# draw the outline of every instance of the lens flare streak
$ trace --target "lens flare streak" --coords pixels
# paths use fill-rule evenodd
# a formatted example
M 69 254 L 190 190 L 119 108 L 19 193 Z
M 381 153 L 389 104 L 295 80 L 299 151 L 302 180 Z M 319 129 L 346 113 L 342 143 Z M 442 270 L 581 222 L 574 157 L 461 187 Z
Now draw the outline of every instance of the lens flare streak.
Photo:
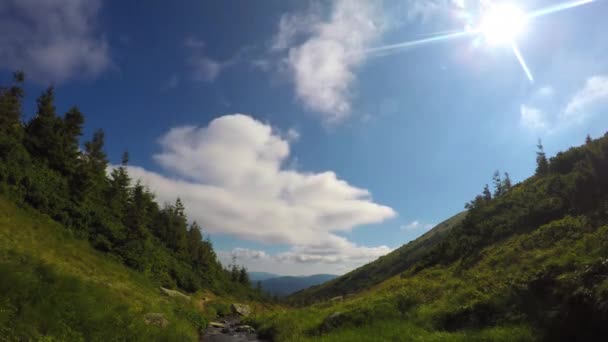
M 512 42 L 512 47 L 513 51 L 524 71 L 530 82 L 534 81 L 532 74 L 525 61 L 515 42 Z
M 533 18 L 542 16 L 569 9 L 594 2 L 596 0 L 578 0 L 580 1 L 575 1 L 563 3 L 552 6 L 547 7 L 533 12 L 528 13 L 528 18 Z
M 399 43 L 386 45 L 368 49 L 363 52 L 367 54 L 378 53 L 400 49 L 426 44 L 441 41 L 449 40 L 473 35 L 479 33 L 476 31 L 463 31 L 439 35 L 421 39 Z
M 392 44 L 389 44 L 364 50 L 362 54 L 378 54 L 392 52 L 402 49 L 432 43 L 460 38 L 470 36 L 488 35 L 488 33 L 492 33 L 491 29 L 486 28 L 484 32 L 483 21 L 481 27 L 477 28 L 468 28 L 462 31 L 447 31 L 447 33 L 440 33 L 421 39 Z M 570 9 L 592 3 L 597 0 L 576 0 L 547 7 L 534 11 L 526 13 L 522 13 L 522 17 L 527 20 Z M 530 82 L 534 82 L 534 78 L 513 38 L 509 37 L 508 41 L 510 41 L 512 49 L 523 70 Z M 504 14 L 504 11 L 499 12 Z M 500 20 L 505 20 L 499 17 Z

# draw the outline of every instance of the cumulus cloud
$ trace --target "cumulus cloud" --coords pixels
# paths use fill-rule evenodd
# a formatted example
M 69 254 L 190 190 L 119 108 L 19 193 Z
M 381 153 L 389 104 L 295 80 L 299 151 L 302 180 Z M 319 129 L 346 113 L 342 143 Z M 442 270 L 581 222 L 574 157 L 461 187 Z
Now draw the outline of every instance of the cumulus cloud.
M 230 252 L 231 256 L 237 259 L 254 259 L 254 260 L 267 258 L 268 254 L 264 251 L 260 250 L 256 250 L 245 248 L 235 248 Z
M 544 87 L 535 92 L 526 104 L 522 104 L 520 108 L 520 123 L 525 127 L 532 130 L 541 131 L 548 133 L 554 133 L 571 126 L 583 123 L 597 113 L 602 106 L 608 105 L 608 76 L 596 75 L 587 79 L 581 87 L 573 93 L 565 103 L 555 103 L 555 89 L 551 87 Z
M 297 262 L 315 259 L 319 262 L 327 262 L 341 258 L 352 260 L 362 260 L 376 257 L 389 250 L 386 246 L 372 248 L 357 246 L 337 234 L 361 225 L 381 222 L 397 215 L 391 208 L 375 203 L 367 190 L 353 186 L 342 180 L 332 171 L 314 173 L 297 171 L 287 167 L 290 155 L 289 140 L 273 130 L 270 126 L 245 115 L 237 114 L 223 116 L 211 121 L 207 127 L 184 126 L 172 129 L 160 139 L 161 151 L 153 157 L 162 167 L 174 176 L 170 177 L 135 166 L 128 168 L 134 179 L 140 179 L 153 190 L 161 201 L 173 202 L 178 195 L 186 204 L 189 217 L 201 224 L 207 232 L 229 234 L 238 238 L 260 242 L 289 245 L 293 247 L 289 253 L 279 257 L 285 261 Z
M 547 121 L 546 123 L 545 113 L 541 109 L 530 106 L 523 104 L 520 108 L 520 118 L 522 125 L 534 129 L 542 129 L 547 127 Z
M 74 0 L 70 1 L 52 0 L 43 1 L 31 0 L 5 0 L 0 3 L 0 67 L 9 70 L 24 69 L 29 79 L 44 83 L 59 82 L 82 77 L 95 77 L 108 68 L 111 64 L 108 44 L 96 25 L 97 17 L 101 7 L 101 0 Z
M 337 122 L 348 116 L 351 110 L 352 88 L 356 80 L 355 72 L 365 60 L 364 52 L 382 33 L 381 16 L 375 2 L 360 0 L 338 0 L 333 3 L 329 17 L 325 18 L 318 13 L 318 7 L 312 7 L 307 13 L 283 15 L 279 22 L 278 30 L 271 48 L 277 52 L 286 51 L 285 63 L 295 88 L 296 97 L 309 109 L 321 113 L 327 122 Z
M 579 90 L 578 90 L 567 104 L 562 115 L 566 118 L 572 118 L 579 120 L 590 114 L 589 111 L 594 109 L 595 106 L 599 104 L 605 104 L 608 99 L 608 77 L 604 76 L 593 76 L 588 79 L 583 87 Z
M 434 225 L 429 223 L 422 223 L 418 220 L 415 220 L 407 224 L 402 225 L 400 228 L 402 230 L 420 230 L 418 229 L 428 230 L 434 227 Z

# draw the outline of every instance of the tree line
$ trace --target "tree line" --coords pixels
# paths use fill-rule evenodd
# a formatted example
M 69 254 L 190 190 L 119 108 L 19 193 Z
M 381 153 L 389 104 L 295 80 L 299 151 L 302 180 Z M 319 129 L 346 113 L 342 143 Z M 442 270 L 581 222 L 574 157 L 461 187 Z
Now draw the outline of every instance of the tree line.
M 85 117 L 78 107 L 72 107 L 62 115 L 58 114 L 54 100 L 54 87 L 47 88 L 37 99 L 36 113 L 29 121 L 23 121 L 24 77 L 23 72 L 14 72 L 12 85 L 0 87 L 0 194 L 21 205 L 30 206 L 59 222 L 75 235 L 87 239 L 96 249 L 105 252 L 126 265 L 156 280 L 163 286 L 193 291 L 203 287 L 219 291 L 228 291 L 254 295 L 259 293 L 251 289 L 246 269 L 233 265 L 231 269 L 224 269 L 219 261 L 209 238 L 203 236 L 201 227 L 195 222 L 189 223 L 183 202 L 178 197 L 173 204 L 159 205 L 153 193 L 138 181 L 133 182 L 128 172 L 129 155 L 125 151 L 120 166 L 109 171 L 109 160 L 104 150 L 105 136 L 103 130 L 98 130 L 81 145 Z

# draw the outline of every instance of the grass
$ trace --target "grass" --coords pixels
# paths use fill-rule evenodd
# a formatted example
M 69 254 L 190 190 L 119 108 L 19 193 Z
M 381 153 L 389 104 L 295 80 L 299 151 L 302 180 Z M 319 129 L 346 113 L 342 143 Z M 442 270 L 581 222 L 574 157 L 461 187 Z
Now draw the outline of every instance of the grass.
M 277 341 L 521 341 L 548 339 L 547 331 L 561 331 L 551 323 L 555 312 L 568 315 L 567 297 L 574 293 L 583 293 L 591 306 L 584 309 L 608 307 L 608 276 L 602 273 L 608 259 L 608 226 L 593 227 L 583 218 L 566 216 L 529 233 L 516 236 L 488 247 L 480 252 L 480 259 L 474 264 L 465 266 L 458 263 L 424 269 L 420 272 L 406 271 L 341 302 L 326 301 L 298 309 L 286 309 L 280 312 L 258 315 L 252 318 L 252 323 L 263 333 Z M 584 324 L 598 312 L 582 310 L 580 318 L 568 317 L 569 321 L 554 320 L 569 326 L 570 332 L 578 335 L 585 333 Z M 341 313 L 331 324 L 324 323 L 327 317 L 336 313 Z M 602 282 L 597 280 L 598 276 L 604 277 Z M 566 335 L 556 338 L 567 339 Z
M 160 293 L 158 285 L 139 273 L 129 269 L 102 253 L 92 249 L 86 241 L 75 238 L 71 232 L 48 218 L 32 210 L 19 208 L 4 199 L 0 199 L 0 340 L 37 340 L 52 341 L 59 340 L 82 341 L 144 341 L 155 340 L 180 341 L 197 340 L 200 329 L 206 325 L 204 315 L 193 304 L 167 297 Z M 146 325 L 143 317 L 148 313 L 162 313 L 170 323 L 166 328 Z M 196 294 L 194 303 L 204 294 Z
M 355 293 L 373 286 L 380 283 L 387 278 L 397 275 L 416 263 L 434 246 L 440 242 L 445 238 L 452 228 L 459 224 L 466 216 L 466 212 L 461 212 L 435 226 L 435 227 L 418 238 L 400 247 L 394 251 L 341 277 L 335 279 L 320 285 L 305 289 L 294 294 L 289 297 L 290 302 L 297 304 L 308 304 L 321 299 L 327 299 L 337 296 Z

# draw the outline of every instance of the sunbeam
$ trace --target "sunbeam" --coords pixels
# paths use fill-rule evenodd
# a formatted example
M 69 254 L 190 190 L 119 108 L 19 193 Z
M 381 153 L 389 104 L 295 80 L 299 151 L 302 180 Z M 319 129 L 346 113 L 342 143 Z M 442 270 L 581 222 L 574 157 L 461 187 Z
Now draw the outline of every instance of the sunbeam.
M 525 13 L 514 5 L 509 3 L 494 3 L 486 2 L 479 14 L 478 12 L 479 17 L 476 25 L 472 26 L 470 22 L 466 23 L 466 27 L 463 31 L 458 30 L 446 31 L 434 34 L 425 38 L 380 46 L 364 50 L 362 54 L 389 54 L 399 52 L 399 50 L 422 45 L 462 38 L 469 36 L 482 36 L 487 44 L 496 46 L 501 45 L 510 45 L 515 55 L 527 77 L 530 82 L 534 82 L 534 78 L 530 69 L 524 59 L 516 43 L 516 38 L 525 30 L 527 22 L 535 18 L 561 11 L 592 3 L 597 0 L 577 0 L 550 6 L 534 11 Z M 467 17 L 471 17 L 470 13 Z
M 515 42 L 512 42 L 511 46 L 512 46 L 513 51 L 524 71 L 530 82 L 534 82 L 534 78 L 525 61 Z
M 368 49 L 363 52 L 366 54 L 384 52 L 406 48 L 425 44 L 464 37 L 473 35 L 479 33 L 476 31 L 461 31 L 452 33 L 439 35 L 421 39 L 386 45 Z
M 528 13 L 528 18 L 533 18 L 542 16 L 569 9 L 576 7 L 594 2 L 596 0 L 578 0 L 580 1 L 575 1 L 563 3 L 551 6 L 532 12 Z

